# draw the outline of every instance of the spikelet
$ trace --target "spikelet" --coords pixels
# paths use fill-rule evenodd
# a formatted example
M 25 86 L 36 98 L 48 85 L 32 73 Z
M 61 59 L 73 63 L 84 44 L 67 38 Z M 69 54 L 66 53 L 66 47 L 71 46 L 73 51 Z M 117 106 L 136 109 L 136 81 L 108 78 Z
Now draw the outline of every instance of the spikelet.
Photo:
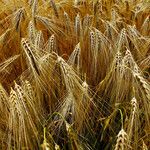
M 6 103 L 4 102 L 7 101 L 8 96 L 2 85 L 0 83 L 0 100 L 1 98 L 2 102 Z
M 79 13 L 78 13 L 75 19 L 75 31 L 77 38 L 78 39 L 81 33 L 80 34 L 81 28 L 81 21 Z
M 17 113 L 20 117 L 21 115 L 21 110 L 20 105 L 18 101 L 17 93 L 11 88 L 10 96 L 9 99 L 11 106 L 10 105 L 10 109 L 13 113 Z
M 146 93 L 146 97 L 147 97 L 149 101 L 150 99 L 150 93 L 149 95 L 150 91 L 150 85 L 147 81 L 142 75 L 140 70 L 137 64 L 134 62 L 133 65 L 134 63 L 132 74 L 133 72 L 133 76 L 138 79 L 138 80 L 142 85 L 142 86 L 144 89 Z
M 141 26 L 142 34 L 147 35 L 150 31 L 150 16 L 147 16 L 147 17 L 143 23 L 142 28 Z
M 111 14 L 111 18 L 114 25 L 117 19 L 118 17 L 119 19 L 119 16 L 115 9 L 112 8 Z
M 69 132 L 70 128 L 70 124 L 66 121 L 65 122 L 66 131 Z
M 118 134 L 117 137 L 117 142 L 115 146 L 115 150 L 126 150 L 127 144 L 126 146 L 127 142 L 127 137 L 128 139 L 127 133 L 123 130 L 125 129 L 121 129 Z
M 14 15 L 13 21 L 14 23 L 12 24 L 14 24 L 17 31 L 20 29 L 20 25 L 22 20 L 23 20 L 24 16 L 24 8 L 20 8 Z
M 96 75 L 97 65 L 98 57 L 99 43 L 99 38 L 94 31 L 91 31 L 90 34 L 90 43 L 91 51 L 92 57 L 91 55 L 92 59 L 92 63 L 95 77 Z
M 37 50 L 45 48 L 44 47 L 44 39 L 42 31 L 38 31 L 36 35 L 35 42 L 35 49 Z
M 124 57 L 123 60 L 124 65 L 132 69 L 134 68 L 134 64 L 135 64 L 133 57 L 129 49 L 127 49 Z
M 68 34 L 71 30 L 71 24 L 69 16 L 66 12 L 64 12 L 65 22 L 66 27 L 67 31 Z
M 71 119 L 72 122 L 74 120 L 73 116 L 74 118 L 75 112 L 75 99 L 72 92 L 70 91 L 69 91 L 67 96 L 66 97 L 64 101 L 64 103 L 61 108 L 60 112 L 63 117 L 67 119 L 67 118 L 71 112 L 71 114 L 72 114 L 70 119 Z
M 28 28 L 29 39 L 33 45 L 34 44 L 35 44 L 36 30 L 34 24 L 34 23 L 35 22 L 31 21 L 30 20 Z
M 116 64 L 116 67 L 120 67 L 122 63 L 122 55 L 120 51 L 119 50 L 116 54 L 115 60 Z
M 112 53 L 112 46 L 110 42 L 110 41 L 107 36 L 106 36 L 100 31 L 95 28 L 94 29 L 96 37 L 96 47 L 95 45 L 96 49 L 96 52 L 95 52 L 98 56 L 98 52 L 101 51 L 104 55 L 108 56 L 110 55 L 111 57 Z M 106 65 L 108 63 L 107 60 L 108 59 L 109 59 L 109 57 L 107 58 L 106 56 L 105 61 L 106 59 Z M 105 50 L 106 48 L 107 50 L 108 51 Z
M 133 68 L 133 75 L 136 76 L 137 74 L 141 74 L 140 68 L 139 67 L 136 63 L 134 60 L 133 66 L 132 70 Z
M 113 40 L 113 35 L 114 31 L 111 24 L 109 23 L 111 22 L 106 21 L 105 27 L 106 29 L 106 36 Z
M 96 42 L 96 39 L 95 34 L 92 30 L 90 33 L 90 39 L 91 51 L 94 51 Z
M 90 43 L 91 53 L 94 53 L 95 49 L 96 39 L 95 32 L 94 31 L 90 31 Z
M 139 78 L 139 80 L 143 87 L 146 93 L 146 96 L 150 102 L 150 86 L 149 82 L 145 81 L 147 80 L 143 78 L 140 74 L 136 74 L 135 78 L 136 76 L 138 80 Z M 134 73 L 134 75 L 135 75 L 135 74 Z
M 78 43 L 75 47 L 74 51 L 72 53 L 69 58 L 67 63 L 72 66 L 76 65 L 77 67 L 78 73 L 79 71 L 80 66 L 81 54 L 81 50 L 80 43 Z
M 89 87 L 86 81 L 86 79 L 82 84 L 84 94 L 87 95 L 88 95 L 88 89 Z
M 149 100 L 150 98 L 150 93 L 149 95 L 150 91 L 150 86 L 148 82 L 147 83 L 146 79 L 143 78 L 141 74 L 140 70 L 138 66 L 134 60 L 132 55 L 130 51 L 127 49 L 125 56 L 123 60 L 124 64 L 129 67 L 131 68 L 134 78 L 135 77 L 139 80 L 143 87 L 146 93 L 146 96 Z
M 52 35 L 51 36 L 48 41 L 47 47 L 47 51 L 50 53 L 54 51 L 55 53 L 56 51 L 56 39 L 54 34 Z
M 83 89 L 82 100 L 85 105 L 87 101 L 87 98 L 89 101 L 90 97 L 90 93 L 89 95 L 90 91 L 89 93 L 90 89 L 89 91 L 89 86 L 86 81 L 86 79 L 82 84 Z
M 32 87 L 29 81 L 25 80 L 24 83 L 23 90 L 24 88 L 25 96 L 26 94 L 28 98 L 33 99 L 34 97 L 34 92 Z
M 39 71 L 36 63 L 35 60 L 33 53 L 33 51 L 29 42 L 27 42 L 29 41 L 24 38 L 22 38 L 21 43 L 24 50 L 28 59 L 34 73 L 35 71 L 39 76 L 40 74 L 40 72 Z
M 33 0 L 28 0 L 28 3 L 30 7 L 32 6 L 33 2 Z
M 97 38 L 99 43 L 102 42 L 106 44 L 108 46 L 109 41 L 108 37 L 104 35 L 101 31 L 95 28 L 93 28 L 95 33 L 96 37 Z
M 54 11 L 56 17 L 59 18 L 59 16 L 57 8 L 55 3 L 54 0 L 50 0 L 50 3 Z
M 33 0 L 32 5 L 32 9 L 31 7 L 32 11 L 32 17 L 34 21 L 36 13 L 37 12 L 38 4 L 38 0 Z
M 134 118 L 136 111 L 137 113 L 137 101 L 135 97 L 133 97 L 131 101 L 132 109 L 132 111 L 133 109 L 132 114 Z
M 102 9 L 102 1 L 97 1 L 99 0 L 95 1 L 96 2 L 92 1 L 94 2 L 93 5 L 93 11 L 95 16 L 97 16 L 101 15 Z
M 143 145 L 142 150 L 148 150 L 148 148 L 144 141 L 143 140 Z
M 55 142 L 55 150 L 60 150 L 59 144 L 58 146 Z
M 75 6 L 79 5 L 79 4 L 81 0 L 74 0 L 74 4 Z
M 8 113 L 6 112 L 9 108 L 8 107 L 8 94 L 7 93 L 1 84 L 0 82 L 0 111 L 2 111 L 6 113 L 4 114 Z
M 51 55 L 52 57 L 51 53 L 49 53 L 40 58 L 39 65 L 41 71 L 46 67 L 51 66 L 51 61 L 53 61 L 53 57 L 52 59 Z M 47 46 L 46 44 L 45 50 L 47 50 L 46 46 L 47 48 Z M 43 69 L 43 67 L 44 67 L 44 68 Z
M 140 59 L 142 55 L 143 57 L 143 51 L 142 53 L 141 49 L 145 49 L 144 46 L 145 45 L 143 41 L 144 40 L 140 40 L 143 38 L 139 32 L 136 28 L 135 26 L 128 26 L 128 38 L 130 39 L 134 46 L 137 54 L 136 54 L 139 58 Z
M 128 34 L 130 38 L 131 36 L 131 40 L 136 40 L 136 37 L 137 39 L 140 35 L 141 36 L 139 32 L 137 30 L 134 24 L 134 26 L 130 26 L 129 24 L 128 29 Z
M 88 14 L 84 17 L 83 22 L 83 28 L 84 30 L 88 28 L 90 26 L 91 22 L 91 16 Z M 86 32 L 86 31 L 85 30 L 85 32 Z
M 17 97 L 20 102 L 20 104 L 24 107 L 22 108 L 26 109 L 26 105 L 27 103 L 24 92 L 23 88 L 15 82 L 15 85 L 14 90 L 16 91 Z
M 132 109 L 131 118 L 129 126 L 129 130 L 128 134 L 129 140 L 131 140 L 133 135 L 132 131 L 133 133 L 133 127 L 136 125 L 135 122 L 136 124 L 135 120 L 137 119 L 136 116 L 138 111 L 136 110 L 138 109 L 137 106 L 137 101 L 135 97 L 133 97 L 131 101 Z
M 60 67 L 63 74 L 66 86 L 66 87 L 68 90 L 69 91 L 73 89 L 74 89 L 74 72 L 73 72 L 71 67 L 64 61 L 64 59 L 59 56 L 58 55 L 57 62 L 59 65 L 60 63 Z
M 129 48 L 129 46 L 128 41 L 126 36 L 127 32 L 126 34 L 126 30 L 127 29 L 123 28 L 120 33 L 119 35 L 119 39 L 117 45 L 117 51 L 120 51 L 121 49 L 124 45 L 127 46 L 128 50 Z
M 50 145 L 46 142 L 48 141 L 44 140 L 41 146 L 42 148 L 42 150 L 50 150 Z

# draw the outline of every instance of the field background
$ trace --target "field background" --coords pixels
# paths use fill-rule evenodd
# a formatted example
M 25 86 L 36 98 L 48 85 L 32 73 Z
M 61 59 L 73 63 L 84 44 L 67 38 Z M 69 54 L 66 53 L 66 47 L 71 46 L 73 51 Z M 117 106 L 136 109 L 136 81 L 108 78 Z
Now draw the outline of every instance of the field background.
M 150 150 L 150 0 L 0 0 L 0 149 L 17 150 L 123 150 Z

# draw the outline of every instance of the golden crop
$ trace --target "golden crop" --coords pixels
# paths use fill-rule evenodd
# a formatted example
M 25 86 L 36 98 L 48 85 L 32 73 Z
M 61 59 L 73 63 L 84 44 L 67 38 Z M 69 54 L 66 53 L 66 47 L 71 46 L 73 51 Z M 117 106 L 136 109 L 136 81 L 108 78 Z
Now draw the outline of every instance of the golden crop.
M 150 147 L 150 0 L 0 0 L 0 149 L 17 150 L 107 150 L 148 150 Z

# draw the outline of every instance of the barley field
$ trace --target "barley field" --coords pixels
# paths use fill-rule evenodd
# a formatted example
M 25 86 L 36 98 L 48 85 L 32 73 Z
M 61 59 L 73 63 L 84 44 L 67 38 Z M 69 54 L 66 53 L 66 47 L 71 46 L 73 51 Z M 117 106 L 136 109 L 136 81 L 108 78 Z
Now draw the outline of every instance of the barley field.
M 0 0 L 0 150 L 150 150 L 150 0 Z

